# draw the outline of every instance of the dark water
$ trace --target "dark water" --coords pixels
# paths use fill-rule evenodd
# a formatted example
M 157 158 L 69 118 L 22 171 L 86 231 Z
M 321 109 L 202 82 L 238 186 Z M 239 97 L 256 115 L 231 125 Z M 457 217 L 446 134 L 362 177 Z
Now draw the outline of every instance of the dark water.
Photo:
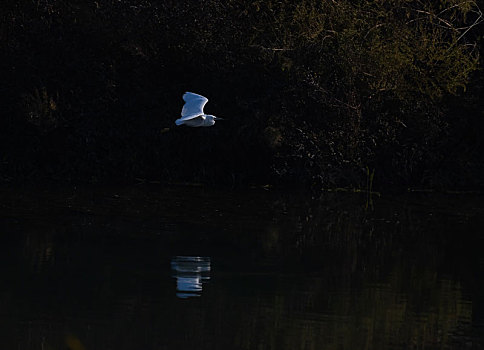
M 374 198 L 371 206 L 364 195 L 328 193 L 317 201 L 298 194 L 284 194 L 260 190 L 234 191 L 184 187 L 136 187 L 124 189 L 72 189 L 66 190 L 0 189 L 0 349 L 292 349 L 478 349 L 484 346 L 484 207 L 482 196 L 416 195 L 391 198 Z

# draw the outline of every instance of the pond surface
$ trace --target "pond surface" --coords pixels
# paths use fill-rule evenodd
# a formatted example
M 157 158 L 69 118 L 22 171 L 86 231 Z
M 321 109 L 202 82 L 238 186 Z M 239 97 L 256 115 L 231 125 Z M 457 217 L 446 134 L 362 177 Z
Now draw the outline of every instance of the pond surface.
M 240 191 L 183 186 L 173 187 L 140 186 L 131 188 L 23 189 L 0 189 L 0 349 L 69 349 L 73 350 L 112 349 L 476 349 L 484 347 L 484 206 L 482 197 L 451 195 L 409 195 L 391 198 L 372 198 L 372 204 L 365 195 L 328 193 L 316 200 L 301 194 L 251 189 Z

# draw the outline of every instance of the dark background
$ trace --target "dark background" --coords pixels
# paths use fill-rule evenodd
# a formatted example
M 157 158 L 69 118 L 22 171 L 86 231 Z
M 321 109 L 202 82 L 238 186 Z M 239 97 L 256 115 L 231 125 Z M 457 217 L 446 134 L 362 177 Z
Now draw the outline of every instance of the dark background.
M 171 182 L 184 181 L 236 185 L 257 184 L 296 185 L 316 189 L 327 187 L 365 188 L 392 189 L 420 188 L 470 190 L 482 189 L 484 173 L 482 146 L 483 120 L 482 24 L 478 24 L 482 2 L 475 4 L 463 1 L 304 1 L 182 1 L 135 0 L 117 1 L 3 0 L 0 9 L 0 181 L 10 183 L 93 183 L 149 181 Z M 180 115 L 185 90 L 209 97 L 205 112 L 228 119 L 206 129 L 175 128 L 174 120 Z

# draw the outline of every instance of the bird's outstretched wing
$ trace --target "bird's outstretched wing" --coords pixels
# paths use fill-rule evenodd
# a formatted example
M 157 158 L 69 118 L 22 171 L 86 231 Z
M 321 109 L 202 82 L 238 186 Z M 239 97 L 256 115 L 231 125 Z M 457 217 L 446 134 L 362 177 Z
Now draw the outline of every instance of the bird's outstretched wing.
M 182 96 L 185 103 L 182 110 L 180 120 L 187 120 L 192 119 L 204 114 L 203 109 L 205 105 L 208 101 L 208 99 L 200 95 L 191 92 L 187 92 Z

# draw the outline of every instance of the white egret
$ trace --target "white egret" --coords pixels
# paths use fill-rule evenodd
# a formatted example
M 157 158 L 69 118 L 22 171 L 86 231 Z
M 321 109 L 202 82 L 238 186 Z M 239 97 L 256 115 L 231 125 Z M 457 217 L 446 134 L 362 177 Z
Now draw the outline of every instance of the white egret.
M 204 113 L 203 109 L 205 105 L 209 100 L 203 96 L 191 92 L 187 92 L 182 96 L 185 103 L 182 109 L 181 118 L 177 119 L 174 123 L 178 126 L 183 124 L 192 127 L 206 127 L 215 125 L 215 120 L 224 120 L 221 118 L 219 118 L 212 115 L 208 115 Z

